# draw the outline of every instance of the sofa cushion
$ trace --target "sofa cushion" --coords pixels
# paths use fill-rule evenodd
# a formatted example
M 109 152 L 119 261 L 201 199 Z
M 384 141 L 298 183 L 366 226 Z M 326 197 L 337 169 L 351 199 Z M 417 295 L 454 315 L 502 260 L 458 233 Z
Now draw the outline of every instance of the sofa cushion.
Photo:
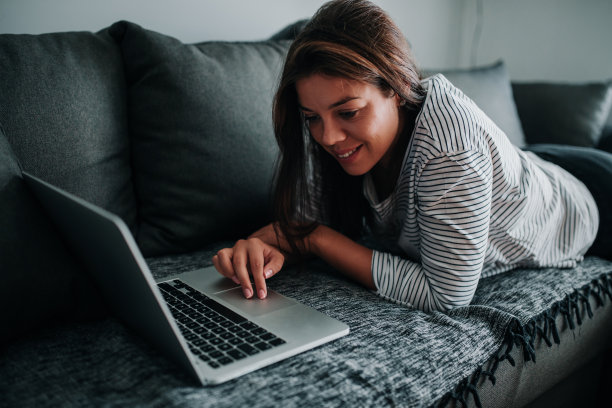
M 612 82 L 603 82 L 599 83 L 573 84 L 551 83 L 513 83 L 512 87 L 518 110 L 528 144 L 549 143 L 591 147 L 597 146 L 612 105 Z
M 119 49 L 106 31 L 98 33 L 74 32 L 33 35 L 0 34 L 0 121 L 4 125 L 9 141 L 25 170 L 113 212 L 122 217 L 131 228 L 135 227 L 136 213 L 129 161 L 129 141 L 127 133 L 125 82 Z
M 187 45 L 174 38 L 151 31 L 129 22 L 119 22 L 112 26 L 111 33 L 120 45 L 123 54 L 128 85 L 128 105 L 130 135 L 132 139 L 134 180 L 139 204 L 140 225 L 137 240 L 143 252 L 147 256 L 192 250 L 221 239 L 241 237 L 268 221 L 272 177 L 278 149 L 274 138 L 271 116 L 273 96 L 289 41 L 237 42 L 209 42 Z
M 0 311 L 0 345 L 15 339 L 29 331 L 62 320 L 98 316 L 101 310 L 99 298 L 88 280 L 79 273 L 79 267 L 64 245 L 40 206 L 23 181 L 20 166 L 0 126 Z
M 283 28 L 271 36 L 270 37 L 271 40 L 294 40 L 296 36 L 300 33 L 309 21 L 309 19 L 302 19 L 288 25 Z
M 441 72 L 452 84 L 461 90 L 479 106 L 505 133 L 513 144 L 520 147 L 525 146 L 525 138 L 514 100 L 509 76 L 503 61 L 499 61 L 491 65 L 467 69 L 435 70 L 424 70 L 422 76 L 426 77 Z

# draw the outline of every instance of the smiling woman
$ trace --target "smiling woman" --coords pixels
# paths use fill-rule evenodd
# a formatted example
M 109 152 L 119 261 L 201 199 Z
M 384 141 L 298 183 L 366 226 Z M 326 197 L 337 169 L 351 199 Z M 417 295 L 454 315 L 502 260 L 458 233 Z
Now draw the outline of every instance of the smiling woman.
M 259 298 L 266 297 L 266 280 L 280 270 L 287 256 L 316 255 L 382 297 L 426 311 L 450 309 L 470 304 L 481 277 L 494 275 L 519 267 L 572 267 L 579 263 L 595 239 L 599 221 L 598 207 L 585 185 L 563 169 L 513 145 L 497 125 L 476 104 L 440 74 L 421 80 L 404 36 L 383 10 L 366 0 L 335 0 L 324 5 L 297 36 L 288 52 L 273 108 L 275 133 L 281 154 L 276 176 L 275 221 L 231 247 L 219 251 L 212 260 L 220 273 L 241 284 L 246 298 L 255 295 L 250 279 L 252 275 Z

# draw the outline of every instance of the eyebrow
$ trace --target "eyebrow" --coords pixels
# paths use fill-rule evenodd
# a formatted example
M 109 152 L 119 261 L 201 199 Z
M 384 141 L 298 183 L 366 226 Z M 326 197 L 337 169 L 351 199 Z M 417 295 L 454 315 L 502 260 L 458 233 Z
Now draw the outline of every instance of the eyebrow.
M 352 100 L 359 99 L 361 99 L 358 97 L 346 97 L 336 102 L 331 104 L 328 108 L 328 109 L 332 109 L 336 107 L 340 106 Z M 300 109 L 305 111 L 314 112 L 314 111 L 308 108 L 298 104 L 298 105 Z

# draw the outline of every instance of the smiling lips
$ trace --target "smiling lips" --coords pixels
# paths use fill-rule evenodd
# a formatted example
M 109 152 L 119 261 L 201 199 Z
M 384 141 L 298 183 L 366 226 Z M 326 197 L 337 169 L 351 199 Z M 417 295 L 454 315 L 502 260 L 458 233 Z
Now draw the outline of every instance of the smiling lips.
M 341 152 L 337 151 L 333 152 L 336 157 L 341 160 L 344 160 L 349 158 L 350 157 L 359 150 L 362 146 L 363 145 L 361 145 L 349 150 L 339 151 Z

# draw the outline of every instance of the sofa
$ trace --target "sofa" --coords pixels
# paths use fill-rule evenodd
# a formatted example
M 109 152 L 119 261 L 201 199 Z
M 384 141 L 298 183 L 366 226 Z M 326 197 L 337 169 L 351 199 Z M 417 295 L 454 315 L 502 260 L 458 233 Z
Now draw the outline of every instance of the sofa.
M 0 405 L 10 407 L 72 406 L 179 406 L 183 407 L 310 406 L 596 406 L 605 402 L 612 379 L 612 261 L 590 255 L 574 269 L 519 269 L 481 280 L 471 305 L 449 311 L 428 313 L 387 301 L 347 279 L 317 259 L 287 268 L 268 281 L 268 286 L 350 325 L 350 335 L 218 386 L 202 387 L 112 315 L 81 265 L 22 180 L 24 170 L 120 216 L 130 228 L 156 279 L 211 264 L 212 253 L 270 221 L 270 196 L 277 150 L 272 129 L 271 102 L 287 48 L 304 21 L 291 24 L 263 41 L 185 43 L 124 20 L 98 32 L 72 32 L 31 35 L 0 34 Z M 482 107 L 518 147 L 544 149 L 570 145 L 593 158 L 605 150 L 612 153 L 612 85 L 608 82 L 572 84 L 511 82 L 502 60 L 482 67 L 440 71 Z M 425 76 L 441 70 L 423 69 Z

